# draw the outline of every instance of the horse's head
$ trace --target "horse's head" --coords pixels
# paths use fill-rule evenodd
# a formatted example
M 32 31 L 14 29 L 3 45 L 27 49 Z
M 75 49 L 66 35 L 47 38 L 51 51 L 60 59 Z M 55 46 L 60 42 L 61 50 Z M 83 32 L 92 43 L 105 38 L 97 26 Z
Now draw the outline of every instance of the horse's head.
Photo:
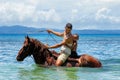
M 23 46 L 18 53 L 17 58 L 16 56 L 17 61 L 23 61 L 26 57 L 31 55 L 34 49 L 34 44 L 31 39 L 27 36 L 26 38 L 25 36 L 25 40 Z

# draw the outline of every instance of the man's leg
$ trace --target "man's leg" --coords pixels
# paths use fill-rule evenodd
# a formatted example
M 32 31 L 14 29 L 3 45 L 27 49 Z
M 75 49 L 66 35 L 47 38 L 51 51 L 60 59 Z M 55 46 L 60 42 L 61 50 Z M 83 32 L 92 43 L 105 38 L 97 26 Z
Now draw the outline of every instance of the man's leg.
M 57 66 L 61 66 L 63 63 L 63 61 L 58 59 L 57 60 L 55 65 Z
M 56 64 L 56 66 L 60 66 L 65 62 L 69 55 L 62 53 L 61 53 L 57 59 Z
M 79 58 L 68 58 L 67 60 L 69 61 L 78 62 L 78 65 L 81 66 L 81 57 Z
M 77 58 L 69 58 L 69 56 L 67 60 L 69 61 L 78 62 L 79 62 L 79 58 L 75 59 Z

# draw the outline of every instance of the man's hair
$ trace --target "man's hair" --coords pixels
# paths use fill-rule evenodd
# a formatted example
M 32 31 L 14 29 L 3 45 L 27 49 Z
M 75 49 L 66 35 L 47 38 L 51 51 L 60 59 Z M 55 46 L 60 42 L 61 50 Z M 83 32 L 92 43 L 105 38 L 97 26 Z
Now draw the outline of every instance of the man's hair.
M 67 23 L 65 27 L 65 28 L 69 28 L 72 29 L 72 24 L 71 23 Z

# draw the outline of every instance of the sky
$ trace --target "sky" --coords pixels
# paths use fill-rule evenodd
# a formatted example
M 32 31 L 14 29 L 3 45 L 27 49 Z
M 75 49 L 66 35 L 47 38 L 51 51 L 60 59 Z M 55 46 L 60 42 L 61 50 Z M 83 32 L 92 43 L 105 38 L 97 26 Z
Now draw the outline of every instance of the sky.
M 73 27 L 73 29 L 81 29 L 79 30 L 87 29 L 91 29 L 110 30 L 120 30 L 120 0 L 0 0 L 0 26 L 4 26 L 21 25 L 31 27 L 39 28 L 58 29 L 64 29 L 65 25 L 68 23 L 72 23 Z

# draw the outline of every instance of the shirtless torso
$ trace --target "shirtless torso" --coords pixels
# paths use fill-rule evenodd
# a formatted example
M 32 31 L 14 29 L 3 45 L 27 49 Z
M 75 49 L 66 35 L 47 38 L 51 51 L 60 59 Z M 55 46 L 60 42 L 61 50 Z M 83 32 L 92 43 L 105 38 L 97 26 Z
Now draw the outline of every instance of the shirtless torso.
M 62 42 L 52 46 L 47 47 L 50 48 L 56 48 L 61 46 L 61 53 L 59 57 L 57 58 L 56 62 L 56 66 L 61 66 L 66 60 L 71 53 L 71 49 L 67 48 L 68 47 L 64 45 L 67 44 L 71 46 L 73 43 L 72 35 L 71 32 L 72 28 L 72 24 L 68 23 L 68 25 L 67 23 L 65 29 L 63 33 L 56 32 L 52 30 L 46 30 L 50 33 L 52 33 L 58 36 L 63 37 L 63 38 Z

